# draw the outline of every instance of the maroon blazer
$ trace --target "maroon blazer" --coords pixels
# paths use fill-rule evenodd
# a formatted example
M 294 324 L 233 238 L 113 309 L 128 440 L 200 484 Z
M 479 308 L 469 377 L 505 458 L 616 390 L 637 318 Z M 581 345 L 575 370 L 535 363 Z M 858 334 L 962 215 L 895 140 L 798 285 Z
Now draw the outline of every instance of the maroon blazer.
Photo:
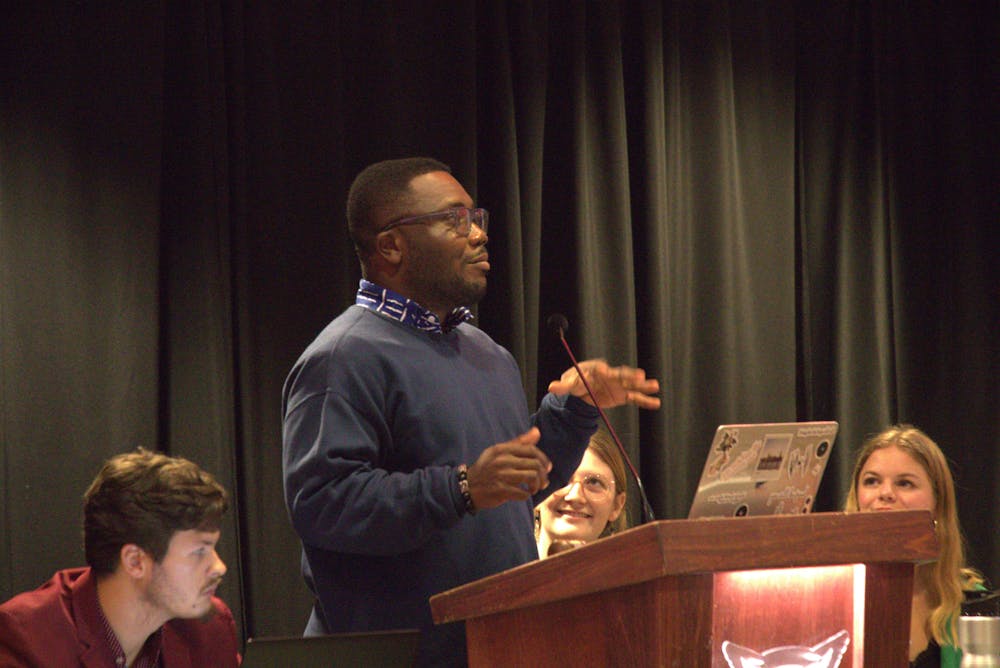
M 90 568 L 60 570 L 46 583 L 36 590 L 18 595 L 0 606 L 0 668 L 116 668 L 113 655 L 102 635 L 95 579 Z M 233 615 L 220 599 L 213 597 L 215 613 L 201 620 L 173 619 L 163 626 L 161 661 L 164 668 L 234 668 L 240 664 Z

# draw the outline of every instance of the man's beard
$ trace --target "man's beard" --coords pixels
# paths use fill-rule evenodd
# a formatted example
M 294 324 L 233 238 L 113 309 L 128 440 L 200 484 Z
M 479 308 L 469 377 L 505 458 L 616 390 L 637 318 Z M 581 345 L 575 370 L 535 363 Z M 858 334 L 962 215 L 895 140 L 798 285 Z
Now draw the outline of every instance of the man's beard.
M 425 307 L 441 305 L 447 305 L 449 309 L 459 306 L 474 306 L 486 295 L 487 283 L 485 278 L 477 282 L 466 279 L 459 273 L 453 270 L 450 263 L 442 262 L 434 256 L 422 253 L 412 258 L 414 278 L 411 282 L 416 290 L 413 299 Z

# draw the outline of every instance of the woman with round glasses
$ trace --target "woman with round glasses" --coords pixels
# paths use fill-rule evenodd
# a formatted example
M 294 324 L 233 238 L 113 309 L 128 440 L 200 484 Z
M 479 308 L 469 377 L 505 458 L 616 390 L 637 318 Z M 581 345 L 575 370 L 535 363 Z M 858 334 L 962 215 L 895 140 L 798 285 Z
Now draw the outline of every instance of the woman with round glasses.
M 536 508 L 536 535 L 540 559 L 551 555 L 627 528 L 627 514 L 625 510 L 627 483 L 624 464 L 616 445 L 605 430 L 601 429 L 592 436 L 581 462 L 568 485 L 555 491 Z

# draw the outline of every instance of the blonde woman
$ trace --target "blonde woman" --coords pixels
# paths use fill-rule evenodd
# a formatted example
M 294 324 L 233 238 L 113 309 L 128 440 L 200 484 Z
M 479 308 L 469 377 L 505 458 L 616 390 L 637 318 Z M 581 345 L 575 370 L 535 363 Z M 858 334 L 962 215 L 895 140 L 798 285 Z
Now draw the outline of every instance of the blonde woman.
M 953 479 L 946 458 L 935 442 L 919 429 L 906 424 L 889 427 L 866 441 L 858 455 L 846 504 L 846 511 L 931 510 L 940 549 L 938 561 L 916 566 L 912 601 L 909 660 L 912 668 L 959 668 L 961 658 L 955 627 L 966 591 L 982 589 L 983 577 L 965 564 L 963 538 L 959 524 Z

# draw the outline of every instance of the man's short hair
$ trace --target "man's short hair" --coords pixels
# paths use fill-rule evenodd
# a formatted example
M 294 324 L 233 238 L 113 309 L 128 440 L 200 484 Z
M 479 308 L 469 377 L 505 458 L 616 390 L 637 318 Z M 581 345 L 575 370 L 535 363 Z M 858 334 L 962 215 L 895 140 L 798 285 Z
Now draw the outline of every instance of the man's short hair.
M 228 496 L 225 490 L 212 476 L 184 458 L 173 457 L 139 448 L 134 452 L 117 455 L 106 462 L 84 495 L 84 545 L 87 564 L 98 574 L 111 574 L 118 568 L 122 546 L 133 543 L 151 555 L 159 563 L 165 555 L 174 532 L 190 530 L 216 531 L 228 506 Z
M 346 211 L 349 233 L 362 264 L 373 251 L 379 216 L 393 209 L 398 209 L 406 205 L 410 196 L 409 184 L 414 178 L 430 172 L 442 171 L 451 173 L 450 167 L 439 161 L 428 157 L 412 157 L 382 161 L 368 166 L 355 177 L 348 194 Z

